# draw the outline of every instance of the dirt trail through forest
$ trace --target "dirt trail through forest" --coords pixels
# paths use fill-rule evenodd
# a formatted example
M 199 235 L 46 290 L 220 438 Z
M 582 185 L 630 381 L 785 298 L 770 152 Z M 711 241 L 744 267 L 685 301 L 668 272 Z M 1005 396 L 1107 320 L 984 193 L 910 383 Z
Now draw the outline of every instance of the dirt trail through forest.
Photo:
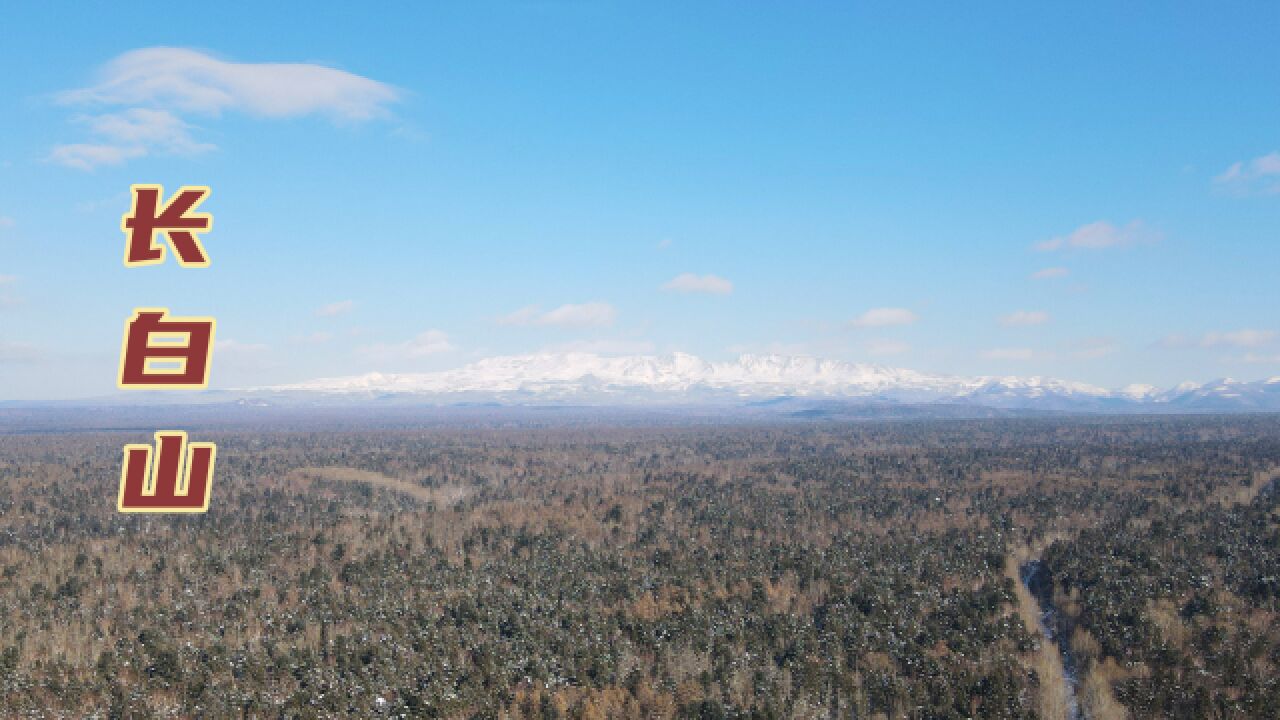
M 467 488 L 456 486 L 430 488 L 374 472 L 348 467 L 307 467 L 293 470 L 289 473 L 288 480 L 309 484 L 317 480 L 333 482 L 345 482 L 364 483 L 407 495 L 422 502 L 435 503 L 439 506 L 443 507 L 465 498 L 470 492 Z

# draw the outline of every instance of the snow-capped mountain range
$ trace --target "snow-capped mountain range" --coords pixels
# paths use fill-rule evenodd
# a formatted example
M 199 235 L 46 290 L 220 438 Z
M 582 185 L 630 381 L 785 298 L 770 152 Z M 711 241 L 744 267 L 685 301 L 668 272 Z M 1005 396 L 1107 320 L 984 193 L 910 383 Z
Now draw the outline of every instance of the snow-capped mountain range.
M 854 404 L 880 403 L 972 405 L 991 408 L 1063 411 L 1280 411 L 1280 377 L 1248 383 L 1225 379 L 1202 384 L 1188 383 L 1166 390 L 1140 384 L 1117 390 L 1041 377 L 990 376 L 968 377 L 929 374 L 903 369 L 805 357 L 770 355 L 744 355 L 731 362 L 710 362 L 686 353 L 613 357 L 573 352 L 506 356 L 483 359 L 452 370 L 406 374 L 373 373 L 252 389 L 246 393 L 259 398 L 399 399 L 438 403 L 485 402 L 520 404 L 652 405 L 657 404 L 748 403 L 783 398 L 831 401 Z

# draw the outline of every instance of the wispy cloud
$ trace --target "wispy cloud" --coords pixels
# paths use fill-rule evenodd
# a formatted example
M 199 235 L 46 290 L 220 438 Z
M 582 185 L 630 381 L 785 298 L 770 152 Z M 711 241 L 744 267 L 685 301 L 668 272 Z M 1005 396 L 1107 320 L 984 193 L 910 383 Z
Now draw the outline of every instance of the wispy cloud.
M 1024 361 L 1029 360 L 1035 357 L 1035 351 L 1029 348 L 996 348 L 987 350 L 981 353 L 982 358 L 989 360 L 1004 361 Z
M 88 170 L 101 165 L 116 165 L 130 159 L 147 155 L 153 152 L 176 155 L 191 155 L 213 150 L 215 146 L 195 141 L 190 134 L 190 126 L 168 111 L 148 108 L 132 108 L 120 112 L 77 118 L 99 142 L 58 145 L 51 151 L 50 160 L 64 165 Z
M 1213 331 L 1197 337 L 1180 334 L 1167 335 L 1156 343 L 1157 347 L 1168 349 L 1209 348 L 1229 347 L 1240 348 L 1257 348 L 1272 344 L 1280 337 L 1275 331 L 1245 328 L 1233 331 Z
M 595 301 L 579 304 L 566 304 L 552 310 L 543 312 L 536 306 L 529 306 L 497 319 L 498 324 L 520 326 L 561 326 L 572 327 L 609 326 L 615 321 L 616 309 L 608 303 Z
M 1070 273 L 1069 269 L 1064 267 L 1050 267 L 1032 273 L 1030 277 L 1035 280 L 1043 280 L 1067 277 Z
M 64 92 L 58 98 L 65 103 L 104 105 L 165 105 L 182 111 L 217 115 L 228 110 L 240 110 L 252 115 L 278 118 L 320 114 L 342 121 L 363 121 L 385 114 L 386 106 L 399 98 L 399 92 L 391 86 L 341 70 L 316 64 L 292 63 L 246 63 L 225 61 L 195 50 L 169 47 L 154 47 L 129 51 L 110 61 L 101 71 L 98 83 L 90 87 Z
M 302 344 L 323 344 L 331 341 L 335 338 L 332 333 L 324 331 L 318 331 L 307 334 L 299 335 L 291 337 L 291 342 Z
M 1280 194 L 1280 152 L 1272 152 L 1246 161 L 1240 161 L 1233 164 L 1213 180 L 1216 185 L 1241 193 Z
M 4 216 L 0 215 L 0 229 L 10 228 L 15 225 L 14 219 L 8 216 Z
M 683 273 L 662 285 L 661 289 L 670 292 L 727 295 L 732 293 L 734 288 L 733 283 L 724 278 L 710 274 L 700 276 L 692 273 Z
M 1096 360 L 1113 354 L 1120 348 L 1114 339 L 1105 337 L 1089 338 L 1077 343 L 1071 354 L 1078 359 L 1087 360 Z
M 348 314 L 354 308 L 354 302 L 351 300 L 343 300 L 326 304 L 316 309 L 315 315 L 319 317 L 333 317 Z
M 153 153 L 187 155 L 211 150 L 215 146 L 193 139 L 190 125 L 178 115 L 189 114 L 214 118 L 233 111 L 256 117 L 279 118 L 320 115 L 340 123 L 360 122 L 388 114 L 387 106 L 398 100 L 401 92 L 391 86 L 341 70 L 320 65 L 296 63 L 242 63 L 226 61 L 198 51 L 183 48 L 159 47 L 128 51 L 104 65 L 94 86 L 59 93 L 56 100 L 70 106 L 121 109 L 75 118 L 87 126 L 95 141 L 54 146 L 49 156 L 51 161 L 82 169 L 117 164 Z
M 1204 347 L 1260 347 L 1264 345 L 1269 345 L 1276 340 L 1276 331 L 1258 331 L 1246 328 L 1241 331 L 1234 331 L 1222 333 L 1208 333 L 1201 342 Z
M 367 356 L 379 359 L 414 359 L 447 352 L 454 350 L 455 346 L 451 343 L 446 332 L 434 329 L 423 332 L 411 339 L 402 343 L 366 345 L 359 348 L 359 352 Z
M 1031 311 L 1019 310 L 1004 316 L 1000 318 L 1000 324 L 1007 327 L 1021 327 L 1042 325 L 1048 323 L 1050 319 L 1050 315 L 1046 312 L 1042 311 Z
M 137 146 L 121 146 L 106 144 L 76 143 L 55 146 L 50 153 L 49 158 L 53 162 L 77 169 L 90 170 L 99 166 L 119 165 L 127 160 L 144 156 L 149 153 L 145 147 Z
M 0 308 L 11 307 L 21 304 L 20 298 L 12 292 L 11 287 L 17 282 L 17 277 L 13 275 L 0 275 Z
M 29 343 L 0 341 L 0 363 L 24 363 L 36 361 L 42 356 L 37 347 Z
M 1242 359 L 1246 363 L 1253 364 L 1280 365 L 1280 354 L 1262 354 L 1251 352 L 1245 354 Z
M 1256 348 L 1270 344 L 1276 340 L 1278 334 L 1272 330 L 1242 329 L 1228 332 L 1212 332 L 1205 335 L 1200 342 L 1203 347 L 1223 347 Z
M 909 309 L 901 308 L 875 308 L 866 311 L 848 323 L 853 327 L 864 328 L 871 328 L 897 326 L 914 324 L 919 319 L 917 314 Z
M 1150 229 L 1141 220 L 1133 220 L 1120 228 L 1106 221 L 1098 221 L 1081 226 L 1067 235 L 1055 237 L 1035 244 L 1034 248 L 1045 253 L 1066 249 L 1104 249 L 1130 245 L 1157 242 L 1160 238 L 1160 234 Z

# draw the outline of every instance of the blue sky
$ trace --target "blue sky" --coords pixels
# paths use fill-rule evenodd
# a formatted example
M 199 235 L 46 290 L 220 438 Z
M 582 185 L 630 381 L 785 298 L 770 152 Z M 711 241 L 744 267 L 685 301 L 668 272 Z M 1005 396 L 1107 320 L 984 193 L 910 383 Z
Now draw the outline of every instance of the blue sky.
M 1280 375 L 1280 49 L 1280 4 L 990 4 L 980 9 L 930 5 L 523 3 L 389 6 L 373 12 L 356 5 L 189 7 L 139 3 L 84 10 L 80 4 L 10 3 L 0 16 L 0 400 L 84 397 L 113 391 L 123 321 L 136 306 L 219 318 L 212 385 L 235 388 L 362 372 L 442 369 L 492 355 L 571 349 L 630 354 L 681 351 L 722 360 L 746 351 L 803 354 L 949 373 L 1046 375 L 1110 386 Z M 131 183 L 210 184 L 210 269 L 124 268 L 119 223 Z

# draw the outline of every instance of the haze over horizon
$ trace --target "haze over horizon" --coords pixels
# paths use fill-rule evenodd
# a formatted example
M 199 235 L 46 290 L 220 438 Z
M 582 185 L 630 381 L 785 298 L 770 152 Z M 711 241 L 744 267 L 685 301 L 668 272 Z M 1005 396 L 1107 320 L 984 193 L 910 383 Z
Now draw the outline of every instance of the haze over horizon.
M 26 70 L 0 78 L 5 137 L 0 147 L 0 401 L 84 398 L 114 393 L 122 322 L 136 306 L 218 317 L 212 389 L 290 385 L 320 378 L 457 370 L 487 358 L 576 351 L 616 357 L 690 355 L 725 364 L 745 353 L 811 357 L 908 369 L 927 375 L 1045 377 L 1108 388 L 1280 377 L 1280 232 L 1280 69 L 1273 36 L 1280 8 L 1248 4 L 1132 10 L 1099 3 L 1060 8 L 1010 6 L 994 20 L 958 8 L 813 6 L 802 11 L 712 3 L 674 13 L 598 6 L 515 6 L 499 15 L 464 6 L 307 17 L 307 33 L 277 33 L 298 18 L 288 10 L 231 3 L 217 13 L 143 3 L 106 12 L 40 13 L 35 6 L 8 10 L 0 34 L 0 60 Z M 211 185 L 210 268 L 123 268 L 120 222 L 132 183 Z

